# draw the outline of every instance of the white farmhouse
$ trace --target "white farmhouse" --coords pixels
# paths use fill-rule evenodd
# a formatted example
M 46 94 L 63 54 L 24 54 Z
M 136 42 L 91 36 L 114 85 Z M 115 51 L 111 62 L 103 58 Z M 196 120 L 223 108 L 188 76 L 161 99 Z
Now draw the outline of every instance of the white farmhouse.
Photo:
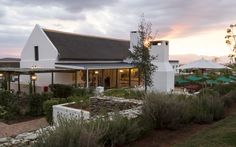
M 37 78 L 36 83 L 37 87 L 46 87 L 53 82 L 63 84 L 74 84 L 81 87 L 91 87 L 104 86 L 105 88 L 126 87 L 133 87 L 142 84 L 138 70 L 135 66 L 128 62 L 125 62 L 129 54 L 129 47 L 132 51 L 133 44 L 134 45 L 138 42 L 133 39 L 138 35 L 131 31 L 131 41 L 116 39 L 82 35 L 46 29 L 42 29 L 39 25 L 36 25 L 21 53 L 20 68 L 26 68 L 39 69 L 43 68 L 50 69 L 73 69 L 73 72 L 65 73 L 66 72 L 38 73 L 36 74 Z M 168 92 L 174 88 L 174 78 L 172 74 L 173 70 L 170 66 L 168 60 L 169 54 L 168 41 L 161 41 L 162 45 L 159 45 L 159 42 L 154 41 L 152 44 L 151 53 L 157 55 L 160 59 L 154 62 L 158 67 L 157 71 L 154 75 L 154 89 L 161 91 Z M 30 77 L 27 75 L 20 75 L 21 83 L 26 84 L 30 82 Z

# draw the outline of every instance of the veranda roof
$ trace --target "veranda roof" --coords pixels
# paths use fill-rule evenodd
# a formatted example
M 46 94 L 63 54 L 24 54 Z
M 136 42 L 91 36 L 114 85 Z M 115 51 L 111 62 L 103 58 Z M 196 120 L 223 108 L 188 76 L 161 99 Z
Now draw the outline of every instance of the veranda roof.
M 0 68 L 0 72 L 16 73 L 19 74 L 28 74 L 39 73 L 43 73 L 58 72 L 72 72 L 76 71 L 72 69 L 67 69 L 51 68 Z
M 55 67 L 59 68 L 74 69 L 78 69 L 76 70 L 80 69 L 82 70 L 89 69 L 115 69 L 132 68 L 136 66 L 133 64 L 122 62 L 118 62 L 120 63 L 57 63 L 56 62 Z
M 230 69 L 229 68 L 223 65 L 207 60 L 206 60 L 202 58 L 202 59 L 189 63 L 179 67 L 178 69 L 228 69 L 226 68 Z

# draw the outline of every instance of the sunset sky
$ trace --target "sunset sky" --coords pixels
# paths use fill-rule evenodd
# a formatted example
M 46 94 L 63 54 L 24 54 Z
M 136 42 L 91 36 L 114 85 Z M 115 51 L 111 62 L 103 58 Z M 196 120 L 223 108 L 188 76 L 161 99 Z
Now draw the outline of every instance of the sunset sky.
M 22 49 L 35 24 L 39 25 L 46 28 L 74 32 L 82 34 L 108 37 L 125 39 L 129 39 L 129 32 L 133 30 L 137 30 L 137 28 L 141 14 L 144 13 L 146 20 L 152 23 L 153 33 L 157 32 L 159 39 L 163 39 L 170 40 L 170 52 L 172 55 L 177 54 L 192 54 L 218 56 L 228 55 L 230 51 L 224 41 L 225 31 L 229 24 L 236 23 L 236 0 L 206 0 L 202 1 L 196 0 L 124 0 L 51 0 L 0 0 L 0 57 L 10 57 L 19 56 Z

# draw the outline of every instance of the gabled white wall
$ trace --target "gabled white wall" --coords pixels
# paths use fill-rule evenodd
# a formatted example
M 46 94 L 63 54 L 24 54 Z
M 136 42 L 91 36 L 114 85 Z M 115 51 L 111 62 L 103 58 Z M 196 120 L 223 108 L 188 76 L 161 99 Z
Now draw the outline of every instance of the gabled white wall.
M 21 53 L 21 58 L 20 67 L 23 68 L 30 68 L 34 67 L 39 68 L 53 68 L 55 67 L 55 63 L 57 60 L 58 52 L 54 45 L 53 45 L 44 32 L 39 25 L 36 25 L 29 37 Z M 46 86 L 50 83 L 51 79 L 51 75 L 50 73 L 46 73 L 44 74 L 39 74 L 37 75 L 38 77 L 36 82 L 38 86 Z M 35 62 L 34 46 L 38 46 L 39 54 L 39 60 Z M 30 79 L 29 80 L 29 76 L 21 76 L 20 78 L 22 83 L 29 83 Z
M 153 74 L 153 85 L 150 89 L 155 91 L 164 92 L 171 92 L 171 90 L 174 90 L 174 71 L 172 67 L 169 62 L 169 42 L 167 41 L 155 41 L 151 42 L 152 46 L 151 44 L 150 54 L 154 56 L 157 56 L 157 59 L 153 61 L 153 64 L 157 66 L 157 68 L 155 72 Z

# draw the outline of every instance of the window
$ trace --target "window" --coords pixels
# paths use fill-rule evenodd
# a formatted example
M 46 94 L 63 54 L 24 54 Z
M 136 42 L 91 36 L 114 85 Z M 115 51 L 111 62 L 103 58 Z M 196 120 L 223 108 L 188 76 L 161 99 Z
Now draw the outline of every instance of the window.
M 39 59 L 39 53 L 38 46 L 34 46 L 34 51 L 35 57 L 35 61 L 38 61 Z

